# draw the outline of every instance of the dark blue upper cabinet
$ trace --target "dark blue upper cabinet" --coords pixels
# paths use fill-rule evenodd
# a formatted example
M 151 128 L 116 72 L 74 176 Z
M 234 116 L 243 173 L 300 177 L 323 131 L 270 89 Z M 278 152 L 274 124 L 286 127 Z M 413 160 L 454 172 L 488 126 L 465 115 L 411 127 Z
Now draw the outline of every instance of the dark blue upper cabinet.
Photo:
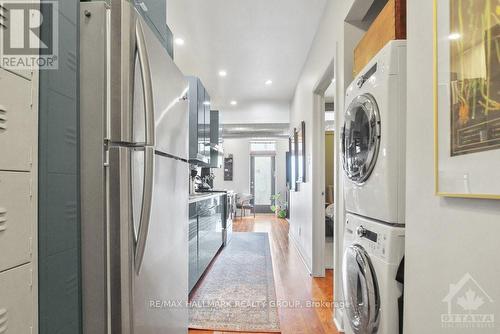
M 211 108 L 210 107 L 211 99 L 207 91 L 205 89 L 204 94 L 204 104 L 205 126 L 205 146 L 204 153 L 208 158 L 210 164 L 211 140 L 210 129 L 211 121 L 210 112 Z
M 210 162 L 210 139 L 209 135 L 210 121 L 210 102 L 209 97 L 200 79 L 199 78 L 191 76 L 187 78 L 189 82 L 189 127 L 189 154 L 190 162 L 202 166 L 207 166 Z
M 165 47 L 172 58 L 173 58 L 173 37 L 171 32 L 167 25 L 166 20 L 166 0 L 133 0 L 136 7 L 145 19 L 148 24 L 160 40 Z

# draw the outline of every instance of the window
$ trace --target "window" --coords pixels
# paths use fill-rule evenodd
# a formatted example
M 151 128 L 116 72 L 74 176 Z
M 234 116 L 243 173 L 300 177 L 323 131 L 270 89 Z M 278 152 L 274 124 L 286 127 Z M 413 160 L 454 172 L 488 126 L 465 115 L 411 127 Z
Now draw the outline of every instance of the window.
M 276 152 L 276 142 L 272 141 L 253 141 L 251 142 L 250 143 L 250 150 L 251 154 L 261 154 L 265 153 L 270 154 L 275 154 Z

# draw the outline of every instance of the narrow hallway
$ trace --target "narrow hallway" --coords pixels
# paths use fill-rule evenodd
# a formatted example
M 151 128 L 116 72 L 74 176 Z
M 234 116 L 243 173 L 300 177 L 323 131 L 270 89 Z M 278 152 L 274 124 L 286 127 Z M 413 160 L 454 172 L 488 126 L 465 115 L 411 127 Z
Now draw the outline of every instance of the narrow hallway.
M 333 281 L 333 270 L 328 270 L 325 278 L 311 278 L 299 254 L 289 238 L 289 223 L 285 220 L 276 218 L 272 215 L 258 215 L 255 219 L 251 217 L 238 218 L 234 221 L 233 232 L 267 232 L 269 235 L 278 303 L 283 304 L 279 308 L 279 315 L 282 334 L 305 334 L 338 333 L 332 321 Z M 196 330 L 190 330 L 189 334 L 222 334 L 231 332 L 219 332 Z

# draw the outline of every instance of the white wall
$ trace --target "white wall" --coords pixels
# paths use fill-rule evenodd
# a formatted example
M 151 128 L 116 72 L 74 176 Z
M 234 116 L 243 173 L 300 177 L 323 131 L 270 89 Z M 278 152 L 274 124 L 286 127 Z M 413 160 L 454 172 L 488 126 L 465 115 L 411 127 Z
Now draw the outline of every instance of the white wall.
M 287 101 L 258 101 L 256 102 L 240 102 L 237 106 L 226 108 L 220 110 L 221 120 L 221 124 L 235 124 L 258 123 L 288 123 L 290 118 L 290 103 Z
M 308 161 L 307 171 L 309 182 L 302 185 L 299 192 L 291 194 L 291 206 L 290 235 L 295 241 L 309 270 L 315 275 L 321 275 L 324 266 L 313 259 L 313 253 L 321 256 L 325 249 L 313 243 L 313 239 L 324 239 L 324 232 L 313 230 L 313 223 L 316 219 L 316 224 L 324 224 L 324 216 L 319 215 L 324 198 L 321 194 L 324 190 L 321 173 L 322 165 L 314 162 L 311 155 L 318 156 L 324 154 L 322 143 L 315 139 L 318 133 L 323 133 L 322 123 L 318 120 L 323 114 L 314 112 L 318 100 L 314 94 L 320 83 L 325 80 L 324 76 L 331 66 L 331 62 L 335 59 L 336 99 L 336 132 L 341 133 L 340 128 L 343 123 L 344 96 L 345 88 L 352 82 L 353 49 L 363 34 L 361 30 L 348 23 L 344 22 L 355 0 L 333 0 L 328 2 L 325 12 L 297 86 L 291 108 L 290 127 L 297 127 L 301 120 L 306 121 L 306 138 Z M 335 268 L 341 268 L 344 210 L 343 196 L 338 195 L 335 202 L 336 210 L 335 222 L 336 226 L 335 253 Z M 335 300 L 342 301 L 341 280 L 341 273 L 338 269 L 334 274 Z M 337 171 L 340 164 L 340 156 L 336 154 L 336 170 L 335 194 L 343 194 L 342 181 L 338 179 L 343 175 Z M 336 310 L 335 315 L 337 324 L 341 325 L 342 310 Z M 339 141 L 337 141 L 336 152 L 340 152 Z M 358 0 L 358 3 L 366 3 L 366 0 Z
M 233 139 L 224 139 L 224 153 L 226 157 L 230 154 L 233 154 L 234 161 L 233 164 L 233 181 L 224 181 L 224 174 L 222 168 L 215 170 L 216 177 L 214 181 L 214 187 L 217 189 L 224 189 L 233 190 L 238 193 L 250 193 L 250 138 L 237 138 Z M 288 140 L 284 139 L 272 139 L 276 141 L 277 152 L 276 157 L 276 191 L 280 192 L 284 195 L 286 191 L 286 153 L 288 150 Z
M 433 28 L 431 23 L 433 19 L 433 0 L 408 0 L 408 126 L 407 149 L 407 203 L 405 333 L 409 334 L 432 333 L 498 333 L 500 329 L 500 256 L 500 201 L 445 199 L 434 196 L 434 158 L 433 115 Z M 494 304 L 483 306 L 478 310 L 482 313 L 495 313 L 496 328 L 446 329 L 441 327 L 440 315 L 447 312 L 447 305 L 441 301 L 448 294 L 449 284 L 456 283 L 467 272 L 471 274 L 494 301 Z

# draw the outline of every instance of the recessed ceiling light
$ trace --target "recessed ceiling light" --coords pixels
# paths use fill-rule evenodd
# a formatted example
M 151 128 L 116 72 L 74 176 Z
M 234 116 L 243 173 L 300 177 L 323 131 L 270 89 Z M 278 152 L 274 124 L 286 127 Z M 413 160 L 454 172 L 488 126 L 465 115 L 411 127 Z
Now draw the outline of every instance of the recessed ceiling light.
M 273 84 L 273 81 L 272 80 L 268 80 L 264 83 L 268 86 L 269 86 Z
M 461 38 L 462 37 L 461 34 L 457 33 L 452 33 L 448 36 L 449 40 L 457 40 Z
M 218 73 L 220 77 L 226 77 L 227 75 L 227 71 L 223 70 L 220 70 L 222 71 L 218 71 L 220 72 Z
M 231 105 L 236 106 L 237 105 L 237 101 L 234 100 L 230 102 Z
M 184 45 L 185 43 L 184 39 L 180 38 L 176 38 L 175 40 L 175 44 L 176 44 L 180 46 Z
M 210 101 L 204 101 L 203 104 L 207 106 L 209 106 L 211 104 Z

